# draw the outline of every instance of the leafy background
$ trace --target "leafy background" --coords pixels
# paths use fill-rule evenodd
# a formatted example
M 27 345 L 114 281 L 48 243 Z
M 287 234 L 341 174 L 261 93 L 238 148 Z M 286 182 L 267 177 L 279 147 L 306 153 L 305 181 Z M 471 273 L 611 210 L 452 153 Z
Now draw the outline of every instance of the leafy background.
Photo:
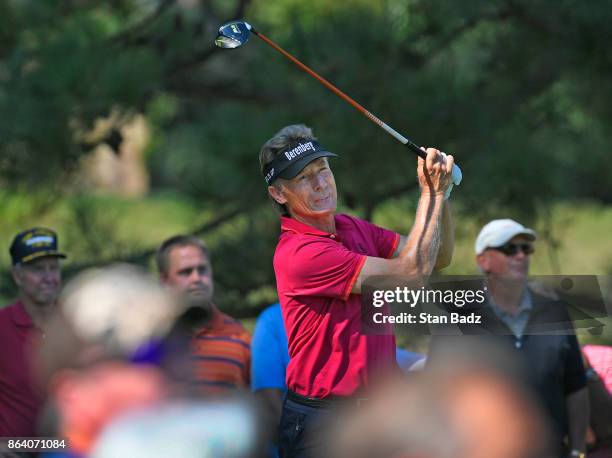
M 609 156 L 612 137 L 612 50 L 612 12 L 607 1 L 539 0 L 346 0 L 338 3 L 325 0 L 116 0 L 103 2 L 83 0 L 0 0 L 0 239 L 6 248 L 16 231 L 38 223 L 56 228 L 70 257 L 66 265 L 67 277 L 85 267 L 122 260 L 151 267 L 151 253 L 164 238 L 182 231 L 201 234 L 212 248 L 219 305 L 240 317 L 253 317 L 276 297 L 271 261 L 278 230 L 277 219 L 268 202 L 256 160 L 260 145 L 282 126 L 300 121 L 312 126 L 323 144 L 342 155 L 333 164 L 340 192 L 341 209 L 402 232 L 409 231 L 417 195 L 414 158 L 400 145 L 255 37 L 244 47 L 231 51 L 216 49 L 212 43 L 221 22 L 242 17 L 326 77 L 388 123 L 417 142 L 452 152 L 464 171 L 465 181 L 453 194 L 458 244 L 450 273 L 476 273 L 471 245 L 481 225 L 490 218 L 511 217 L 538 228 L 541 237 L 532 271 L 537 274 L 598 274 L 605 284 L 612 273 L 612 177 Z M 134 170 L 111 173 L 104 186 L 89 179 L 86 164 L 103 149 L 107 161 L 130 162 Z M 7 301 L 15 294 L 8 270 L 8 250 L 1 249 L 0 296 Z M 146 127 L 140 147 L 129 146 L 127 128 L 137 123 Z

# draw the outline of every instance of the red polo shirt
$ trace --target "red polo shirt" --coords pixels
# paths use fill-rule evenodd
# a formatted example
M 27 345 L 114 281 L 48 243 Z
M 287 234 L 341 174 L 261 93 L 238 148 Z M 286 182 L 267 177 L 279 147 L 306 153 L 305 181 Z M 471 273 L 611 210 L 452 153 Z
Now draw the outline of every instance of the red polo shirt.
M 367 256 L 390 258 L 397 247 L 400 238 L 398 234 L 351 216 L 339 214 L 335 217 L 336 233 L 331 234 L 286 217 L 281 217 L 281 233 L 274 257 L 274 264 L 279 298 L 288 339 L 290 360 L 287 370 L 287 385 L 293 391 L 305 396 L 320 398 L 351 395 L 359 388 L 367 387 L 369 379 L 377 371 L 395 366 L 395 338 L 391 331 L 385 335 L 364 335 L 361 329 L 361 297 L 350 293 Z
M 36 327 L 20 301 L 10 306 L 0 309 L 0 437 L 34 436 L 36 432 L 36 424 L 40 410 L 44 400 L 42 390 L 35 385 L 31 364 L 33 345 L 40 335 L 40 331 Z

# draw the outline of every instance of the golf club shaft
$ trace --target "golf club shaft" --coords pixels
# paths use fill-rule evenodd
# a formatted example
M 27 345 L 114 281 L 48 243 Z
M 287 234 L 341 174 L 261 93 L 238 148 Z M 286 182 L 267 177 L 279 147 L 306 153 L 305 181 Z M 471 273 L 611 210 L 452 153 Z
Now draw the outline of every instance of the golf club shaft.
M 253 33 L 292 62 L 301 69 L 319 81 L 323 85 L 333 92 L 338 96 L 350 104 L 367 118 L 376 124 L 423 159 L 426 159 L 426 153 L 417 145 L 409 139 L 405 137 L 367 110 L 361 105 L 320 75 L 287 52 L 274 42 L 254 29 L 250 30 Z

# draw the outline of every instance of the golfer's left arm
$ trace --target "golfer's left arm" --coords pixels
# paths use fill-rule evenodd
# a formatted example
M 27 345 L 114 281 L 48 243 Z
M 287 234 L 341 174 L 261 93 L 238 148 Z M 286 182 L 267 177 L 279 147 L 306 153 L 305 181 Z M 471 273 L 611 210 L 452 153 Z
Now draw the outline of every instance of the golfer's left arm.
M 435 271 L 440 270 L 450 265 L 453 255 L 455 242 L 454 235 L 454 223 L 452 217 L 449 200 L 446 200 L 442 211 L 441 228 L 441 243 L 434 268 Z M 397 257 L 404 247 L 407 242 L 407 236 L 401 236 L 397 247 L 392 257 Z
M 589 401 L 587 387 L 584 387 L 569 394 L 566 398 L 566 404 L 568 423 L 568 435 L 570 450 L 574 450 L 584 452 L 586 449 L 585 439 L 589 421 Z

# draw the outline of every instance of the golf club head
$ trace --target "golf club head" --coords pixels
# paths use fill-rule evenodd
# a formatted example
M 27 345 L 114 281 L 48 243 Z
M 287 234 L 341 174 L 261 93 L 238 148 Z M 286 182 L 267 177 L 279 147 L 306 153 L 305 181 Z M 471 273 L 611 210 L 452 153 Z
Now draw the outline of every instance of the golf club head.
M 239 47 L 248 41 L 252 29 L 251 25 L 244 21 L 232 21 L 221 26 L 218 31 L 218 35 L 214 43 L 219 47 L 227 49 L 233 49 Z

